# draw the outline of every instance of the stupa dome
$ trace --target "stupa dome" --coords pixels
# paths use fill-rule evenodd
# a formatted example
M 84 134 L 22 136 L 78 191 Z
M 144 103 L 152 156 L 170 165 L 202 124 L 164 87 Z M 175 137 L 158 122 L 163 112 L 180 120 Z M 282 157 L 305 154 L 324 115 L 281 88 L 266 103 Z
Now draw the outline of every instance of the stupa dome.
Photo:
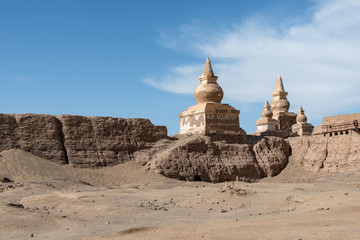
M 207 58 L 205 65 L 203 74 L 199 77 L 200 82 L 199 86 L 196 89 L 194 95 L 195 99 L 197 103 L 214 102 L 221 103 L 222 100 L 224 95 L 222 88 L 217 84 L 217 81 L 218 77 L 214 75 L 214 73 L 212 69 L 211 63 L 209 58 Z

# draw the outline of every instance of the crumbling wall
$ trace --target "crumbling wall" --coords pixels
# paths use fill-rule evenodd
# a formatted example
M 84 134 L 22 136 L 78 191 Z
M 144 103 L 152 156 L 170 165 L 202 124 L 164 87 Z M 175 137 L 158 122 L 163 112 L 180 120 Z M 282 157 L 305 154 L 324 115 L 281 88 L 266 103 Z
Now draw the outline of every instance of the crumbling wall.
M 322 123 L 316 126 L 315 130 L 314 130 L 313 134 L 321 134 L 322 132 L 322 126 L 324 125 L 340 123 L 349 122 L 353 123 L 352 122 L 357 119 L 359 122 L 360 120 L 360 113 L 354 113 L 350 114 L 344 114 L 333 116 L 324 117 Z
M 61 135 L 59 126 L 60 124 L 58 120 L 55 116 L 47 115 L 25 114 L 0 114 L 0 151 L 18 148 L 31 153 L 37 156 L 53 161 L 63 163 L 67 163 L 67 159 L 61 139 Z
M 360 171 L 360 137 L 359 133 L 353 132 L 352 134 L 346 135 L 340 135 L 329 137 L 324 137 L 323 135 L 307 136 L 292 138 L 289 139 L 289 143 L 292 150 L 291 160 L 296 162 L 306 170 L 313 172 L 338 173 L 356 171 Z
M 179 139 L 174 140 L 165 147 L 157 151 L 151 153 L 148 163 L 149 167 L 156 170 L 165 176 L 190 181 L 197 180 L 213 182 L 218 182 L 236 180 L 236 178 L 247 181 L 252 181 L 264 177 L 278 175 L 287 164 L 289 153 L 289 146 L 287 142 L 281 138 L 273 137 L 265 137 L 253 144 L 247 144 L 227 143 L 223 141 L 213 141 L 211 137 L 200 135 L 193 135 L 191 136 L 179 136 Z
M 69 163 L 77 166 L 90 167 L 114 165 L 132 159 L 133 152 L 149 147 L 154 142 L 160 139 L 168 137 L 166 127 L 162 126 L 155 126 L 147 119 L 128 119 L 105 117 L 89 117 L 66 115 L 57 116 L 33 114 L 0 114 L 0 151 L 17 148 L 21 149 L 43 158 L 53 161 L 63 163 Z

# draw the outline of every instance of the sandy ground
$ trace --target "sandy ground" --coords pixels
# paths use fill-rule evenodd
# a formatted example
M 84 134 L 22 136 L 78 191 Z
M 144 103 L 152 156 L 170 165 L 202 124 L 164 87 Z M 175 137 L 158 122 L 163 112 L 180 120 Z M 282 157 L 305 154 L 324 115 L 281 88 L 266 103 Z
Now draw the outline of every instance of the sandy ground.
M 215 184 L 200 182 L 183 182 L 165 178 L 132 161 L 116 166 L 94 170 L 90 169 L 79 169 L 64 165 L 59 165 L 33 156 L 18 149 L 1 152 L 0 163 L 0 179 L 6 177 L 15 182 L 0 182 L 0 239 L 189 239 L 309 239 L 360 239 L 360 173 L 347 173 L 335 175 L 322 176 L 305 172 L 290 160 L 288 167 L 278 176 L 253 183 L 238 182 L 225 184 Z

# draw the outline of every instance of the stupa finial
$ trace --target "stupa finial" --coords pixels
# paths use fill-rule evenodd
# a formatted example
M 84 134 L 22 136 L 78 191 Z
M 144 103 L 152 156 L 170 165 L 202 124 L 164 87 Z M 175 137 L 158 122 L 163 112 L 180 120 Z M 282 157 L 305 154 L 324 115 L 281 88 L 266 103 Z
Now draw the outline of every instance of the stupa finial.
M 202 75 L 207 76 L 215 76 L 212 68 L 211 62 L 209 58 L 210 57 L 208 57 L 205 64 L 204 71 Z
M 282 79 L 279 73 L 278 75 L 275 88 L 275 92 L 285 92 L 285 90 L 283 84 Z
M 202 74 L 199 78 L 200 81 L 202 81 L 206 80 L 210 83 L 216 83 L 216 81 L 218 78 L 214 73 L 212 67 L 211 62 L 209 58 L 210 57 L 208 57 L 205 64 L 204 70 Z
M 272 93 L 273 99 L 271 103 L 271 108 L 276 119 L 277 117 L 279 112 L 288 112 L 288 110 L 290 106 L 290 104 L 286 97 L 288 93 L 286 92 L 285 91 L 282 79 L 280 75 L 281 74 L 279 74 L 276 81 L 275 91 Z

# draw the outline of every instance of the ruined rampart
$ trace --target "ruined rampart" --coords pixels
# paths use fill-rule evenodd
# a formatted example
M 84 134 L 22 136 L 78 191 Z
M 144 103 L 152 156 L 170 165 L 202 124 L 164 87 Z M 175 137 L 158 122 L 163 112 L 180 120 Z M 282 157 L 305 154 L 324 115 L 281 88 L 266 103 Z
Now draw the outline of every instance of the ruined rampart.
M 306 170 L 312 172 L 337 173 L 359 171 L 360 169 L 360 134 L 354 131 L 353 134 L 345 135 L 337 135 L 332 137 L 320 135 L 291 138 L 288 139 L 292 152 L 291 160 L 296 162 Z
M 48 160 L 63 163 L 67 163 L 79 166 L 88 167 L 107 166 L 117 164 L 132 159 L 134 152 L 146 148 L 150 147 L 152 143 L 167 137 L 167 131 L 165 126 L 155 126 L 147 119 L 129 119 L 106 117 L 88 117 L 68 115 L 54 116 L 50 115 L 28 114 L 0 114 L 0 151 L 11 149 L 21 149 Z

